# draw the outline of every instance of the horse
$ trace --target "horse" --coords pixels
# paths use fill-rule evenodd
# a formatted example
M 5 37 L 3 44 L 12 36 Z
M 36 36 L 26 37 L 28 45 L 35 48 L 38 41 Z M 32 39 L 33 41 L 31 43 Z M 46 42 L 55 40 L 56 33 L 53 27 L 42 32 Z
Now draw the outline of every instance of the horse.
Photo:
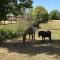
M 23 34 L 23 42 L 25 42 L 26 38 L 27 35 L 29 35 L 29 39 L 31 34 L 33 40 L 33 36 L 35 39 L 35 34 L 34 27 L 32 28 L 33 27 L 29 27 Z
M 49 42 L 51 42 L 51 31 L 38 31 L 38 35 L 39 37 L 42 36 L 42 42 L 46 43 L 45 42 L 45 37 L 49 37 Z
M 39 23 L 36 22 L 32 24 L 32 27 L 37 27 L 37 29 L 41 28 L 39 27 Z
M 33 36 L 35 39 L 35 34 L 36 30 L 40 27 L 39 26 L 37 23 L 33 23 L 32 26 L 27 29 L 23 34 L 23 42 L 25 42 L 27 34 L 29 35 L 29 39 L 31 34 L 33 40 Z

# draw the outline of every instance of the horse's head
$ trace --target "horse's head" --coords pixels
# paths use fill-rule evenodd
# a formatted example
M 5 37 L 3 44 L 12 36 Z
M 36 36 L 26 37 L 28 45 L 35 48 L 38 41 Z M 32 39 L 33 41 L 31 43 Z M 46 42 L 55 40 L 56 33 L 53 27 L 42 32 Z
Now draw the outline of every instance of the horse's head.
M 38 35 L 39 37 L 43 35 L 44 33 L 44 31 L 38 31 Z

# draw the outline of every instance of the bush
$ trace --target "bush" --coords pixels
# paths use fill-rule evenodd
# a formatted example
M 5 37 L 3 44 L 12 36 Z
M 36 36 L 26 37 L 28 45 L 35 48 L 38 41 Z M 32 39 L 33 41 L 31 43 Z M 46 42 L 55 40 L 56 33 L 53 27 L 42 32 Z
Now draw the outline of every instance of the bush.
M 8 39 L 16 38 L 17 37 L 22 36 L 22 31 L 20 30 L 15 31 L 15 32 L 11 30 L 8 30 L 0 29 L 0 42 L 3 42 L 7 40 Z
M 6 36 L 6 32 L 2 30 L 0 30 L 0 42 L 4 42 L 6 39 L 5 40 Z

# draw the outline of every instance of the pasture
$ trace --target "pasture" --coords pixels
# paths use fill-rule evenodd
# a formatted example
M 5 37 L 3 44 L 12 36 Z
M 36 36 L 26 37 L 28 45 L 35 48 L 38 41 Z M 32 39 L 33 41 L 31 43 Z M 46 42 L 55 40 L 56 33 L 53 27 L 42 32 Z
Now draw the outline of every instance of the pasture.
M 49 21 L 47 24 L 45 23 L 40 24 L 41 29 L 38 30 L 48 30 L 49 29 L 52 33 L 52 39 L 53 41 L 54 42 L 50 43 L 47 41 L 46 40 L 46 44 L 42 44 L 40 39 L 37 34 L 37 30 L 36 32 L 36 36 L 35 40 L 31 40 L 27 39 L 27 41 L 25 45 L 24 46 L 21 40 L 23 39 L 20 40 L 19 38 L 17 43 L 16 41 L 14 42 L 8 42 L 4 43 L 1 45 L 0 46 L 0 60 L 60 60 L 60 29 L 59 31 L 60 27 L 60 21 L 58 20 L 51 20 L 53 21 Z M 12 28 L 14 32 L 17 26 L 18 27 L 17 25 L 19 24 L 15 25 L 13 23 L 12 27 L 13 25 L 13 28 Z M 21 23 L 20 24 L 19 26 L 23 26 L 22 28 L 24 31 L 24 26 L 26 27 L 28 26 Z M 54 29 L 59 29 L 57 30 L 52 30 Z M 10 26 L 11 27 L 11 25 L 8 25 L 8 27 Z M 4 26 L 7 27 L 7 25 Z M 9 29 L 10 29 L 10 28 L 6 28 Z
M 53 20 L 51 21 L 50 21 L 46 24 L 44 23 L 40 25 L 42 30 L 50 30 L 52 33 L 52 39 L 60 39 L 60 20 Z

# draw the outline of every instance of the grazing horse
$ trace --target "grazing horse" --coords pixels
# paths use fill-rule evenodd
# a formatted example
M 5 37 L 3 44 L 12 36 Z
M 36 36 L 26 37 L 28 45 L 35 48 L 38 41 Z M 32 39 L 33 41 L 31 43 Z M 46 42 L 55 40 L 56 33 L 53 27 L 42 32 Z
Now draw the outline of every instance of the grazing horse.
M 29 27 L 23 34 L 23 42 L 25 42 L 27 34 L 28 36 L 29 34 L 29 39 L 31 34 L 33 40 L 33 36 L 35 39 L 35 32 L 34 27 Z
M 29 35 L 29 39 L 31 34 L 33 40 L 33 36 L 35 39 L 35 34 L 36 30 L 40 27 L 39 26 L 37 23 L 33 23 L 32 26 L 27 29 L 23 34 L 23 42 L 25 42 L 27 34 Z
M 38 34 L 39 37 L 42 36 L 42 42 L 46 43 L 45 42 L 45 37 L 49 37 L 49 41 L 51 42 L 51 31 L 39 31 Z M 44 39 L 44 40 L 43 41 L 43 39 Z

